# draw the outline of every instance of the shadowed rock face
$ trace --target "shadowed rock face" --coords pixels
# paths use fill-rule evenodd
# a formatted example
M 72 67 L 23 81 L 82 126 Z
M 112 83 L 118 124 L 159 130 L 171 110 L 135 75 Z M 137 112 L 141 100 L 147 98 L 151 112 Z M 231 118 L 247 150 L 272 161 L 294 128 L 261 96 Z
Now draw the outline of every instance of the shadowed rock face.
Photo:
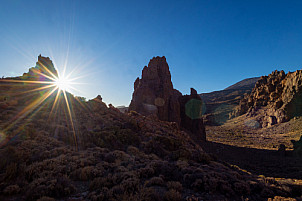
M 144 115 L 149 115 L 153 114 L 157 115 L 160 120 L 178 122 L 176 123 L 180 124 L 180 118 L 178 97 L 182 95 L 180 92 L 173 88 L 173 85 L 171 81 L 171 76 L 167 62 L 165 57 L 155 57 L 150 60 L 149 64 L 143 68 L 142 75 L 141 79 L 137 78 L 134 84 L 134 90 L 132 100 L 129 107 L 129 110 L 133 110 L 138 112 Z
M 294 72 L 286 74 L 282 71 L 273 71 L 270 75 L 261 77 L 250 94 L 248 94 L 241 100 L 239 105 L 236 109 L 230 116 L 238 116 L 247 113 L 248 116 L 254 116 L 258 113 L 260 108 L 266 108 L 265 112 L 261 112 L 263 113 L 261 121 L 263 127 L 271 126 L 271 125 L 284 122 L 296 116 L 302 116 L 302 70 L 298 70 Z
M 178 90 L 174 89 L 171 80 L 171 76 L 168 65 L 164 56 L 162 57 L 155 57 L 151 59 L 148 65 L 143 68 L 142 74 L 142 78 L 137 78 L 134 83 L 134 90 L 131 102 L 129 106 L 129 111 L 136 111 L 146 116 L 151 115 L 156 115 L 161 120 L 166 121 L 175 122 L 184 129 L 202 137 L 205 141 L 205 132 L 202 119 L 201 118 L 201 109 L 202 101 L 200 97 L 194 89 L 191 89 L 191 95 L 187 95 L 183 96 Z
M 206 141 L 206 135 L 204 126 L 202 118 L 202 107 L 204 103 L 203 102 L 201 98 L 197 93 L 196 89 L 191 88 L 191 94 L 189 95 L 184 95 L 179 97 L 180 106 L 181 124 L 180 124 L 182 128 L 184 128 L 189 131 L 196 135 L 197 135 L 198 138 L 204 140 L 202 141 Z
M 38 56 L 38 60 L 35 67 L 30 68 L 28 73 L 24 73 L 23 76 L 27 78 L 25 79 L 39 80 L 43 80 L 47 81 L 47 80 L 51 81 L 51 80 L 44 76 L 41 76 L 40 72 L 41 73 L 48 76 L 53 77 L 55 76 L 58 77 L 58 74 L 52 62 L 49 57 L 44 57 L 40 55 Z

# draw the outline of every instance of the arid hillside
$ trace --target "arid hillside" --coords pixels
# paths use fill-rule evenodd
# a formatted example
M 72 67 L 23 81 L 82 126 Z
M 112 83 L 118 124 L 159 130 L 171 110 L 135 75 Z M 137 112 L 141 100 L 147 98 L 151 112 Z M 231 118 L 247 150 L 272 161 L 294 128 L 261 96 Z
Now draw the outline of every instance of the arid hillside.
M 229 115 L 238 105 L 240 101 L 244 96 L 246 94 L 250 93 L 259 79 L 259 76 L 254 78 L 249 78 L 238 82 L 223 90 L 200 94 L 201 97 L 205 104 L 204 108 L 203 106 L 204 120 L 205 124 L 210 125 L 221 125 L 225 123 L 229 119 Z
M 0 80 L 0 126 L 1 130 L 0 147 L 0 200 L 7 200 L 94 200 L 165 200 L 169 201 L 186 200 L 266 200 L 277 196 L 288 197 L 297 197 L 301 196 L 300 180 L 290 181 L 252 174 L 235 165 L 218 160 L 215 156 L 204 151 L 208 144 L 180 129 L 176 123 L 161 121 L 154 115 L 144 116 L 136 112 L 122 113 L 117 109 L 102 102 L 101 95 L 89 101 L 71 94 L 57 91 L 55 87 L 43 88 L 44 84 L 32 82 L 40 80 L 44 74 L 39 67 L 36 72 L 31 75 L 30 80 L 27 75 L 14 78 L 5 78 Z

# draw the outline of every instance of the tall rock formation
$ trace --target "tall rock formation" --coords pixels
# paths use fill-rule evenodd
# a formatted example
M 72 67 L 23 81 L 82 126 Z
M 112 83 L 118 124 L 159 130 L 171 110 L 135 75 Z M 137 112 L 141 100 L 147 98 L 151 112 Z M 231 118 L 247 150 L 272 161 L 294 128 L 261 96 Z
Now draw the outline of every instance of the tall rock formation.
M 173 85 L 171 81 L 171 76 L 167 62 L 165 57 L 155 57 L 150 60 L 149 64 L 143 68 L 142 73 L 142 79 L 137 78 L 134 84 L 134 90 L 132 100 L 129 107 L 129 110 L 133 110 L 138 112 L 144 115 L 148 115 L 153 114 L 157 115 L 160 120 L 178 122 L 176 123 L 180 124 L 180 118 L 178 97 L 182 95 L 180 92 L 173 88 Z
M 142 78 L 137 78 L 134 83 L 134 90 L 131 102 L 129 106 L 129 111 L 133 110 L 138 112 L 146 116 L 149 115 L 155 115 L 161 120 L 166 121 L 175 122 L 184 129 L 202 137 L 200 138 L 205 140 L 205 132 L 202 119 L 198 118 L 188 117 L 185 111 L 186 103 L 192 99 L 197 100 L 196 102 L 201 101 L 201 99 L 197 92 L 188 96 L 183 96 L 178 90 L 174 89 L 171 80 L 171 76 L 168 65 L 164 56 L 162 57 L 155 57 L 151 59 L 148 65 L 143 68 L 142 73 Z M 195 109 L 199 109 L 194 105 Z
M 284 122 L 296 116 L 302 116 L 302 70 L 298 70 L 292 73 L 292 71 L 285 75 L 284 71 L 276 71 L 267 76 L 263 76 L 259 79 L 254 88 L 250 94 L 246 94 L 244 98 L 241 100 L 239 105 L 231 115 L 231 117 L 238 116 L 243 114 L 247 114 L 247 116 L 255 116 L 261 112 L 262 116 L 260 119 L 263 127 L 271 126 L 271 125 Z

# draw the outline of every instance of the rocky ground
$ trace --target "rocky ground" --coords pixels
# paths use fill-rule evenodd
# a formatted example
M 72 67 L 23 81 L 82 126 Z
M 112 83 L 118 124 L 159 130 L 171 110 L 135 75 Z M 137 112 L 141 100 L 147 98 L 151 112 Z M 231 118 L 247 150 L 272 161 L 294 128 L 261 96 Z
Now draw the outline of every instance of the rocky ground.
M 293 146 L 290 140 L 299 140 L 302 132 L 302 118 L 296 118 L 284 123 L 275 125 L 268 128 L 259 128 L 255 127 L 255 120 L 242 116 L 231 120 L 221 126 L 206 126 L 208 143 L 204 144 L 203 148 L 208 152 L 213 154 L 220 159 L 239 166 L 255 174 L 261 175 L 297 179 L 302 179 L 302 158 L 297 156 L 293 152 Z M 286 152 L 278 151 L 280 144 L 284 144 L 286 148 Z
M 227 121 L 224 125 L 218 126 L 206 126 L 207 134 L 207 139 L 211 141 L 225 144 L 235 146 L 260 149 L 276 150 L 279 148 L 280 144 L 284 144 L 288 150 L 292 150 L 293 146 L 292 145 L 291 140 L 299 140 L 302 133 L 302 118 L 298 117 L 294 118 L 287 122 L 281 124 L 277 124 L 273 126 L 265 128 L 259 128 L 257 122 L 254 118 L 249 118 L 242 116 Z
M 97 99 L 88 103 L 84 103 L 85 107 L 75 105 L 80 109 L 75 111 L 75 122 L 79 123 L 78 129 L 82 131 L 77 139 L 78 150 L 75 148 L 71 132 L 67 120 L 58 125 L 50 123 L 41 124 L 41 118 L 48 113 L 48 108 L 41 108 L 40 112 L 31 118 L 31 123 L 24 124 L 20 122 L 9 130 L 5 136 L 9 141 L 2 145 L 0 152 L 1 158 L 0 188 L 1 192 L 1 200 L 51 200 L 55 199 L 62 200 L 188 200 L 192 199 L 203 200 L 218 200 L 231 199 L 240 200 L 242 197 L 259 200 L 278 194 L 285 196 L 292 195 L 282 187 L 266 183 L 265 179 L 247 173 L 236 167 L 217 162 L 203 151 L 185 132 L 179 131 L 176 124 L 163 122 L 152 118 L 147 118 L 133 112 L 128 115 L 120 113 L 117 109 L 107 107 Z M 21 134 L 15 135 L 14 130 L 21 126 L 24 125 Z M 11 107 L 12 116 L 17 113 L 20 106 Z
M 179 131 L 178 124 L 161 121 L 154 117 L 145 117 L 135 112 L 124 114 L 113 107 L 108 107 L 102 102 L 100 97 L 88 102 L 79 101 L 71 96 L 69 97 L 73 110 L 74 119 L 78 148 L 76 149 L 72 131 L 66 113 L 66 108 L 62 102 L 58 111 L 54 117 L 49 117 L 52 102 L 47 102 L 34 114 L 30 114 L 7 129 L 7 120 L 13 119 L 27 104 L 23 99 L 15 99 L 11 97 L 9 102 L 3 99 L 1 113 L 1 129 L 7 131 L 2 133 L 0 154 L 1 158 L 0 167 L 0 200 L 7 200 L 248 200 L 266 200 L 275 196 L 290 197 L 299 197 L 301 192 L 297 186 L 300 181 L 296 180 L 283 180 L 252 174 L 233 163 L 224 163 L 213 154 L 208 155 L 203 149 L 207 150 L 207 146 L 200 144 L 183 131 Z
M 155 114 L 147 117 L 135 112 L 123 113 L 113 106 L 103 103 L 101 96 L 89 101 L 71 94 L 53 94 L 45 98 L 51 89 L 40 89 L 32 84 L 19 82 L 10 83 L 0 79 L 0 200 L 37 200 L 42 201 L 65 200 L 71 201 L 80 200 L 100 201 L 105 200 L 148 200 L 171 201 L 186 200 L 190 201 L 205 200 L 302 200 L 301 175 L 301 159 L 294 156 L 289 152 L 279 154 L 276 150 L 280 141 L 289 147 L 286 139 L 275 136 L 287 135 L 288 140 L 296 138 L 300 128 L 300 118 L 283 124 L 260 130 L 254 121 L 247 122 L 244 116 L 236 118 L 221 126 L 206 126 L 208 142 L 205 142 L 192 132 L 184 132 L 177 123 L 161 121 Z M 13 80 L 27 80 L 32 78 L 30 73 Z M 263 138 L 268 141 L 262 143 Z M 290 134 L 294 131 L 295 135 Z

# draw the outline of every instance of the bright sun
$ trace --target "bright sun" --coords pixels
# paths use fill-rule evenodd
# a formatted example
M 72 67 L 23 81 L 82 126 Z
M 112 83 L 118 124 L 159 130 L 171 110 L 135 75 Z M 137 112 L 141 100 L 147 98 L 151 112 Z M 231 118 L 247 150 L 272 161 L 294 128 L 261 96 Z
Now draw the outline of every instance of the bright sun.
M 65 67 L 62 75 L 57 70 L 55 73 L 49 70 L 49 66 L 45 66 L 38 58 L 38 66 L 30 69 L 35 75 L 36 73 L 37 80 L 24 80 L 4 79 L 0 79 L 0 82 L 18 83 L 39 84 L 37 88 L 22 92 L 27 93 L 37 91 L 45 90 L 46 92 L 24 108 L 23 110 L 18 113 L 18 117 L 13 123 L 9 125 L 6 129 L 8 129 L 22 119 L 33 111 L 40 105 L 44 102 L 48 100 L 54 100 L 52 99 L 48 99 L 52 94 L 56 93 L 56 95 L 49 115 L 53 114 L 53 110 L 57 108 L 58 101 L 61 97 L 65 101 L 67 108 L 69 118 L 73 132 L 73 136 L 75 144 L 77 150 L 77 140 L 76 133 L 73 120 L 72 109 L 70 106 L 69 99 L 66 92 L 69 91 L 70 93 L 70 89 L 77 90 L 73 85 L 78 83 L 73 82 L 80 77 L 70 78 L 71 73 L 65 76 Z M 0 133 L 0 142 L 3 141 L 2 137 L 2 133 Z M 47 61 L 53 65 L 51 61 Z M 44 58 L 47 59 L 49 60 L 49 58 Z M 61 96 L 59 95 L 64 94 Z M 46 89 L 51 89 L 47 90 Z
M 59 77 L 59 78 L 55 80 L 55 84 L 59 89 L 60 90 L 64 91 L 68 91 L 71 85 L 71 83 L 67 78 L 63 77 Z

